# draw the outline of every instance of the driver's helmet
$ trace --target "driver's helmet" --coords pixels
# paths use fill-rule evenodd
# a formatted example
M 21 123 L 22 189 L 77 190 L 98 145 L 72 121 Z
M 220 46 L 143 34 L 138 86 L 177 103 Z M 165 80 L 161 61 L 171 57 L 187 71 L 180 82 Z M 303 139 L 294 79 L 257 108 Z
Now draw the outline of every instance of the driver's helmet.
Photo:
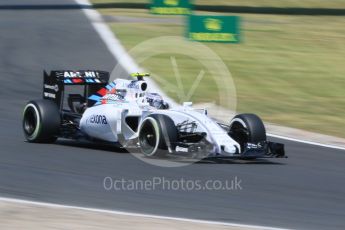
M 154 93 L 147 93 L 146 95 L 147 101 L 149 104 L 149 105 L 158 109 L 167 109 L 169 108 L 169 104 L 165 102 L 164 101 L 160 94 Z

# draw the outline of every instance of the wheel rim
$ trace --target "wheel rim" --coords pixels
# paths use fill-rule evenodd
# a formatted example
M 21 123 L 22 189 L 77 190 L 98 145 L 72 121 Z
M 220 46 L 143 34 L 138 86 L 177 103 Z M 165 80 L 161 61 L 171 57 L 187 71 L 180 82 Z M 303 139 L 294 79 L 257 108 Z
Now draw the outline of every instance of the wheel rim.
M 34 108 L 30 106 L 25 110 L 24 119 L 24 131 L 26 135 L 30 137 L 31 136 L 35 133 L 35 131 L 37 128 L 38 123 L 38 119 L 37 114 Z
M 154 122 L 156 122 L 149 119 L 143 123 L 143 124 L 140 130 L 139 139 L 140 146 L 142 151 L 145 155 L 150 156 L 154 155 L 158 147 L 158 142 L 159 138 L 157 134 L 157 130 Z

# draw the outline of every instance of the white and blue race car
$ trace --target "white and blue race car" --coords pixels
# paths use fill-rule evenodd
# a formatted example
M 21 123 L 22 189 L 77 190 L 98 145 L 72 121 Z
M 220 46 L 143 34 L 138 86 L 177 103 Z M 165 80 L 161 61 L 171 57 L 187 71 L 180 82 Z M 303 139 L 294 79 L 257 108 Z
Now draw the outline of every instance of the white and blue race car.
M 83 139 L 97 143 L 112 144 L 126 148 L 138 148 L 146 157 L 166 157 L 173 155 L 203 159 L 208 158 L 224 158 L 247 159 L 278 157 L 285 157 L 284 145 L 267 141 L 265 128 L 263 123 L 259 117 L 253 114 L 239 114 L 229 120 L 229 124 L 223 124 L 208 116 L 206 109 L 195 109 L 187 102 L 180 106 L 171 107 L 157 92 L 148 92 L 148 84 L 144 79 L 148 74 L 134 74 L 135 80 L 117 79 L 109 83 L 109 73 L 102 71 L 52 71 L 48 74 L 44 71 L 43 99 L 29 101 L 24 108 L 23 119 L 23 128 L 26 139 L 30 142 L 40 142 L 47 143 L 54 142 L 59 138 L 65 138 L 79 140 Z M 81 94 L 72 93 L 66 94 L 67 87 L 75 88 L 79 86 L 82 90 Z

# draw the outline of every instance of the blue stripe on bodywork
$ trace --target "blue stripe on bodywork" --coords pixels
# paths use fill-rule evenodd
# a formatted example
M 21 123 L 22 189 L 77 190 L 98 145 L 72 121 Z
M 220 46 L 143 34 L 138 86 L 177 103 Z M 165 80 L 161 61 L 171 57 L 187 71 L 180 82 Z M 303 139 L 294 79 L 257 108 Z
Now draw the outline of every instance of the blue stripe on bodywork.
M 91 95 L 88 99 L 96 101 L 98 101 L 102 98 L 99 96 L 95 95 Z

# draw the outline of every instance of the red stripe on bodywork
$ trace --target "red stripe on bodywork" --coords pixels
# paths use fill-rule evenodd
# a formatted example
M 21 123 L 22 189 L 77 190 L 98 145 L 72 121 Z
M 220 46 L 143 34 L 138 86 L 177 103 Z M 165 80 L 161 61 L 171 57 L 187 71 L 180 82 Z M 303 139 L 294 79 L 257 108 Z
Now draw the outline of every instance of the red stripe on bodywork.
M 97 90 L 97 95 L 98 93 L 101 97 L 102 96 L 106 95 L 107 91 L 107 89 L 105 88 L 101 88 L 98 92 Z
M 115 94 L 116 92 L 116 88 L 112 88 L 109 93 L 111 94 Z
M 78 79 L 74 78 L 76 79 L 72 79 L 73 83 L 83 83 L 83 79 Z

